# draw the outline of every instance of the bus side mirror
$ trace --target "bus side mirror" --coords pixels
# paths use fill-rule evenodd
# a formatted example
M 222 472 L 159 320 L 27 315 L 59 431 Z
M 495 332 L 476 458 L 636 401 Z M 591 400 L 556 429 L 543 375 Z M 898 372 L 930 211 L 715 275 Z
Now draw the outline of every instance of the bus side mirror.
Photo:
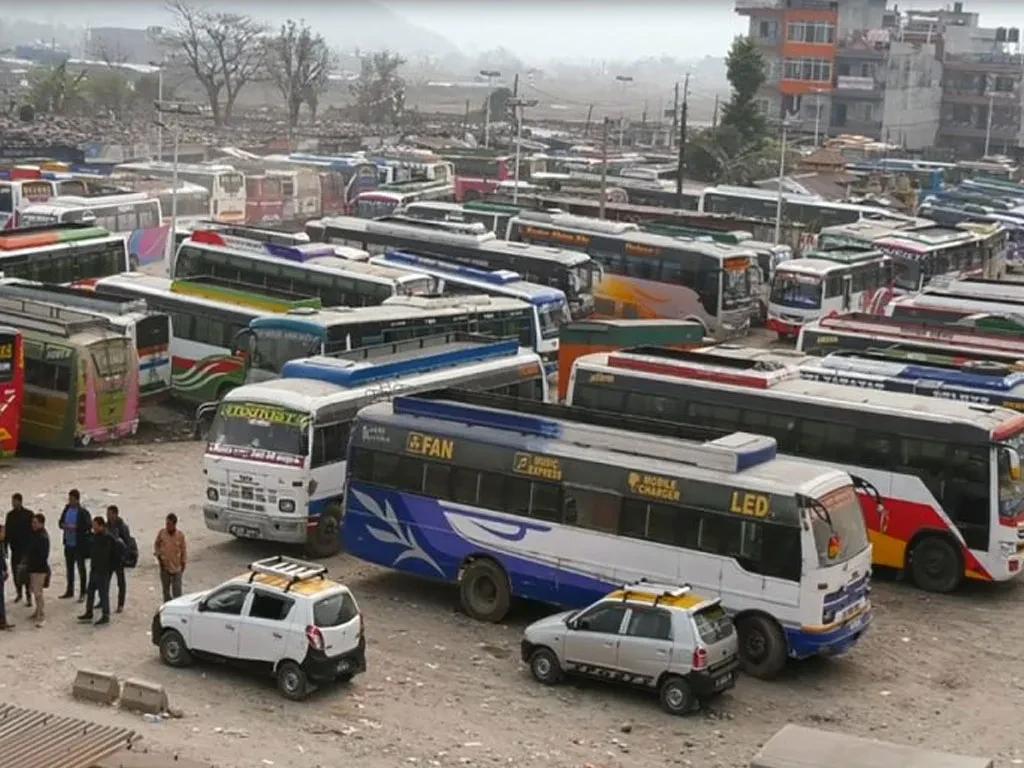
M 1009 466 L 1009 475 L 1012 480 L 1017 481 L 1021 479 L 1021 467 L 1020 456 L 1016 450 L 1011 448 L 1004 448 Z
M 236 333 L 232 341 L 232 354 L 241 357 L 251 357 L 255 346 L 255 335 L 251 329 L 245 328 Z

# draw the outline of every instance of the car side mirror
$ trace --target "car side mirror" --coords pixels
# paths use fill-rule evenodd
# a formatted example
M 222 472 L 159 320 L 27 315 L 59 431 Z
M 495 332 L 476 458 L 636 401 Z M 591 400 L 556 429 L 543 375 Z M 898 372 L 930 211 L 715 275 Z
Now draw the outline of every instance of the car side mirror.
M 200 612 L 205 612 L 209 609 L 207 607 L 207 603 L 204 599 L 204 601 L 202 601 L 198 604 L 197 609 Z
M 571 630 L 575 630 L 578 625 L 578 621 L 575 619 L 571 619 L 566 622 L 567 629 Z

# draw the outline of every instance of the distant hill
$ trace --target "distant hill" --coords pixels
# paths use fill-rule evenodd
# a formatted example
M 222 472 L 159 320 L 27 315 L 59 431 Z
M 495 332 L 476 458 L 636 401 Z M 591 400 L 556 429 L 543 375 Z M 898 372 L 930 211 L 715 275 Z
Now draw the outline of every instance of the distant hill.
M 333 46 L 348 51 L 358 48 L 363 51 L 388 49 L 407 56 L 418 55 L 428 55 L 439 57 L 460 53 L 459 49 L 444 36 L 411 22 L 399 13 L 373 0 L 351 0 L 343 4 L 336 5 L 337 15 L 332 14 L 332 24 L 320 23 L 317 27 Z

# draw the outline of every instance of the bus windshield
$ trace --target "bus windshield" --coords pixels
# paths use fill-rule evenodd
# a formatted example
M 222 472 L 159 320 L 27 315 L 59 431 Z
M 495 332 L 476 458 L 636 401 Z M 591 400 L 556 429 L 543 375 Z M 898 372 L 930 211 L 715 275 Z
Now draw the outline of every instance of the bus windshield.
M 827 494 L 820 499 L 813 500 L 808 505 L 809 514 L 820 567 L 831 567 L 848 561 L 865 550 L 868 546 L 869 542 L 861 506 L 853 486 L 845 486 Z
M 751 298 L 751 289 L 750 274 L 748 270 L 723 270 L 722 275 L 722 308 L 727 310 L 739 308 Z
M 567 322 L 567 307 L 562 303 L 549 303 L 537 306 L 541 334 L 544 339 L 554 338 L 558 336 L 561 325 Z
M 244 183 L 242 174 L 236 173 L 226 173 L 219 176 L 219 183 L 222 190 L 229 194 L 234 194 L 240 191 Z
M 1018 517 L 1024 510 L 1024 482 L 1019 478 L 1014 478 L 1009 455 L 1007 449 L 1016 451 L 1019 457 L 1024 450 L 1024 433 L 1020 433 L 1005 441 L 999 450 L 998 473 L 998 497 L 999 517 L 1006 519 L 1012 519 Z
M 128 368 L 128 339 L 114 339 L 95 342 L 88 347 L 98 375 L 102 377 L 117 376 L 125 374 Z
M 253 331 L 252 367 L 259 370 L 279 374 L 284 364 L 291 360 L 304 358 L 321 353 L 322 347 L 321 339 L 316 334 L 270 328 L 258 328 Z
M 821 279 L 815 276 L 801 275 L 789 272 L 779 271 L 775 275 L 772 281 L 772 288 L 770 296 L 770 303 L 782 306 L 798 308 L 820 308 L 822 298 L 822 284 Z
M 258 451 L 304 457 L 308 451 L 307 425 L 309 418 L 307 414 L 278 406 L 246 402 L 231 402 L 220 405 L 211 428 L 208 441 L 217 452 L 224 452 L 227 448 L 232 454 Z
M 904 291 L 915 292 L 919 290 L 921 278 L 921 268 L 919 264 L 908 258 L 895 257 L 893 260 L 894 278 L 894 283 L 896 287 Z

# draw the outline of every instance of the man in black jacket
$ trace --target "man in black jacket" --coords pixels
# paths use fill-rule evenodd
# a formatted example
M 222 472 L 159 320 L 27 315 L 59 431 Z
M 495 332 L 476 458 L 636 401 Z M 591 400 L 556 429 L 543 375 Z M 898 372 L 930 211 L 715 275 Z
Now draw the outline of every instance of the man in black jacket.
M 27 549 L 33 533 L 32 524 L 34 513 L 28 508 L 23 506 L 23 498 L 21 493 L 13 493 L 11 510 L 7 513 L 4 526 L 7 538 L 7 544 L 10 554 L 10 576 L 14 583 L 16 594 L 14 602 L 20 602 L 24 590 L 27 607 L 32 607 L 32 597 L 27 581 L 27 570 L 23 565 Z
M 123 612 L 126 595 L 126 581 L 125 570 L 126 566 L 134 568 L 135 562 L 129 562 L 133 542 L 128 525 L 120 515 L 117 505 L 107 505 L 107 531 L 114 539 L 117 546 L 116 561 L 113 568 L 113 574 L 116 578 L 117 586 L 117 613 Z M 134 554 L 137 561 L 137 549 Z
M 62 530 L 67 580 L 67 588 L 61 599 L 74 598 L 75 572 L 77 568 L 80 582 L 80 590 L 79 602 L 85 602 L 87 588 L 86 569 L 86 560 L 89 555 L 89 539 L 92 526 L 91 513 L 80 503 L 80 493 L 76 488 L 68 492 L 68 502 L 61 514 L 57 525 Z
M 90 572 L 85 613 L 78 617 L 80 621 L 92 621 L 94 601 L 98 592 L 101 617 L 96 622 L 96 626 L 109 624 L 110 618 L 109 596 L 111 575 L 115 566 L 119 559 L 117 544 L 112 535 L 108 532 L 105 519 L 97 516 L 92 522 L 92 534 L 89 540 Z

